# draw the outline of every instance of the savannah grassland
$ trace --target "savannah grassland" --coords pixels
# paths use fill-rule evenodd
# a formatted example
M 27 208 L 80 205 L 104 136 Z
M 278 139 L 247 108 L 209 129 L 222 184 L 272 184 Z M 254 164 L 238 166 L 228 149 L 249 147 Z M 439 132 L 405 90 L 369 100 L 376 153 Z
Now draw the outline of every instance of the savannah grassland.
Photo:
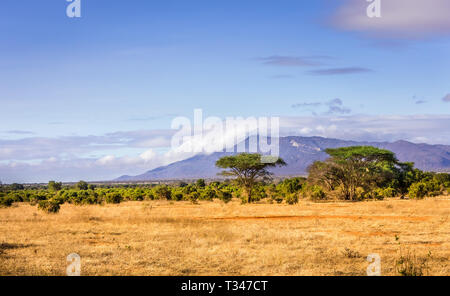
M 198 203 L 161 201 L 127 202 L 116 205 L 101 205 L 78 206 L 64 204 L 58 214 L 47 214 L 26 203 L 19 203 L 10 208 L 0 208 L 0 275 L 65 275 L 67 266 L 66 257 L 71 253 L 78 253 L 82 260 L 82 275 L 328 275 L 365 275 L 368 264 L 365 257 L 376 252 L 382 257 L 382 275 L 398 275 L 396 263 L 401 256 L 406 257 L 412 265 L 420 268 L 427 275 L 450 275 L 448 260 L 450 256 L 450 199 L 446 197 L 436 197 L 422 200 L 409 200 L 391 199 L 383 201 L 314 203 L 309 201 L 300 201 L 298 205 L 275 204 L 250 204 L 242 205 L 237 200 L 226 204 L 219 201 Z

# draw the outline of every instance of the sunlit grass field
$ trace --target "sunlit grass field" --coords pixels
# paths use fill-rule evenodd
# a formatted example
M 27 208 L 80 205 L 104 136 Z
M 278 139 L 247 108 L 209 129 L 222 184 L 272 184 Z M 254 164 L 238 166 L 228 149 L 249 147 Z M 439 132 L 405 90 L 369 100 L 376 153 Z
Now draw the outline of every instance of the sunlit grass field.
M 399 267 L 408 264 L 419 270 L 425 275 L 450 275 L 450 220 L 450 200 L 444 196 L 422 200 L 407 200 L 393 199 L 384 201 L 315 203 L 303 200 L 298 205 L 274 204 L 252 204 L 242 205 L 237 200 L 226 204 L 220 201 L 199 203 L 158 201 L 128 202 L 117 205 L 100 205 L 78 206 L 64 204 L 58 214 L 47 214 L 28 204 L 16 204 L 10 208 L 0 208 L 0 275 L 65 275 L 68 264 L 66 257 L 73 252 L 81 255 L 81 275 L 328 275 L 365 275 L 369 262 L 365 261 L 369 254 L 378 253 L 381 257 L 382 275 L 399 275 Z M 406 258 L 401 266 L 399 259 Z

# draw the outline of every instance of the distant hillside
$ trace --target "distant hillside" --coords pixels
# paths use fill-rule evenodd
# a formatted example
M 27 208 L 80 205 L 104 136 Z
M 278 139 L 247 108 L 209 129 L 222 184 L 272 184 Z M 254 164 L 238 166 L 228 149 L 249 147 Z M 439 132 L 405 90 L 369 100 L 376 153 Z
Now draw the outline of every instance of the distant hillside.
M 334 148 L 361 145 L 367 145 L 389 150 L 395 153 L 400 161 L 405 162 L 414 162 L 417 168 L 428 171 L 450 171 L 450 146 L 442 145 L 415 144 L 407 141 L 398 141 L 393 143 L 383 142 L 363 142 L 349 141 L 317 137 L 282 137 L 280 140 L 280 156 L 289 164 L 285 167 L 274 169 L 275 175 L 282 176 L 305 175 L 307 167 L 316 160 L 324 160 L 328 157 L 324 150 L 328 148 Z M 220 157 L 231 154 L 221 152 L 208 155 L 201 154 L 182 161 L 176 162 L 167 166 L 157 168 L 137 176 L 122 176 L 114 181 L 140 181 L 178 179 L 213 178 L 221 171 L 215 167 L 215 163 Z

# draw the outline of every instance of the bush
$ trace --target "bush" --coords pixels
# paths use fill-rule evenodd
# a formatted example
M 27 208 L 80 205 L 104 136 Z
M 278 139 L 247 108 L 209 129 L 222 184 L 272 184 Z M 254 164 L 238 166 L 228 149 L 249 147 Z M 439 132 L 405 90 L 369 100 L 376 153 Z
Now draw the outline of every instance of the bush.
M 169 187 L 165 185 L 163 186 L 159 186 L 154 189 L 154 192 L 157 198 L 160 199 L 164 199 L 171 200 L 172 196 L 172 193 Z
M 121 203 L 123 199 L 122 196 L 118 193 L 108 193 L 106 196 L 106 200 L 105 198 L 106 203 L 113 204 L 117 204 Z
M 439 183 L 435 180 L 430 180 L 426 181 L 423 181 L 412 184 L 410 188 L 409 189 L 409 196 L 412 198 L 420 199 L 425 197 L 427 196 L 432 197 L 441 195 L 443 193 L 443 189 Z
M 83 181 L 79 181 L 76 185 L 76 188 L 79 190 L 88 190 L 89 188 L 89 186 L 87 182 Z
M 303 185 L 306 181 L 306 179 L 301 177 L 295 177 L 297 178 L 286 179 L 278 185 L 279 190 L 290 194 L 299 192 L 302 189 Z
M 412 277 L 413 276 L 423 276 L 427 274 L 429 269 L 428 265 L 428 261 L 431 257 L 431 252 L 424 258 L 420 258 L 416 255 L 409 252 L 405 255 L 402 255 L 396 262 L 396 268 L 399 275 L 404 276 Z
M 30 196 L 29 201 L 31 205 L 35 205 L 38 204 L 39 201 L 41 201 L 49 199 L 50 197 L 43 193 L 41 193 L 37 192 L 39 193 Z
M 49 181 L 48 185 L 48 189 L 49 191 L 53 191 L 56 192 L 61 190 L 62 188 L 62 184 L 61 182 Z
M 92 205 L 96 204 L 100 204 L 101 203 L 101 199 L 98 199 L 98 195 L 97 194 L 94 194 L 90 195 L 86 198 L 82 199 L 82 203 L 85 204 Z
M 184 196 L 183 195 L 183 194 L 179 192 L 177 193 L 176 193 L 173 195 L 176 201 L 182 201 Z
M 24 190 L 24 186 L 22 184 L 14 183 L 10 185 L 11 190 L 15 190 L 13 191 L 20 190 Z
M 215 190 L 209 186 L 202 190 L 200 197 L 201 200 L 206 200 L 211 201 L 218 196 Z
M 310 186 L 305 186 L 302 191 L 302 193 L 303 197 L 308 198 L 310 198 L 312 201 L 325 200 L 327 199 L 327 196 L 325 192 L 321 186 L 315 185 L 308 185 Z
M 204 188 L 206 187 L 206 183 L 204 179 L 198 179 L 196 182 L 196 186 L 199 188 Z
M 252 202 L 259 201 L 263 199 L 267 198 L 266 188 L 260 184 L 259 185 L 254 187 L 252 195 Z
M 144 199 L 144 194 L 141 190 L 137 189 L 133 192 L 132 191 L 128 197 L 129 200 L 134 201 L 143 201 Z
M 197 204 L 197 200 L 199 199 L 200 195 L 200 193 L 196 191 L 191 193 L 188 196 L 189 200 L 194 204 Z
M 4 196 L 0 198 L 0 207 L 10 207 L 13 203 L 14 202 L 13 198 L 12 198 L 8 196 Z
M 50 214 L 55 214 L 59 212 L 60 208 L 60 203 L 58 200 L 54 199 L 49 199 L 51 200 L 42 200 L 38 202 L 38 209 Z
M 395 197 L 397 193 L 396 190 L 390 187 L 382 189 L 381 195 L 385 198 Z
M 23 200 L 22 196 L 18 193 L 13 193 L 15 194 L 10 195 L 10 197 L 13 201 L 14 202 L 22 202 Z
M 411 198 L 420 199 L 424 198 L 427 194 L 428 192 L 426 188 L 426 184 L 423 182 L 418 182 L 413 184 L 412 184 L 410 188 L 409 189 L 409 197 Z
M 293 205 L 298 203 L 299 199 L 299 197 L 297 193 L 293 193 L 288 195 L 285 197 L 285 200 L 288 204 Z
M 221 190 L 219 194 L 219 198 L 225 203 L 227 203 L 231 201 L 233 196 L 231 192 L 227 190 Z

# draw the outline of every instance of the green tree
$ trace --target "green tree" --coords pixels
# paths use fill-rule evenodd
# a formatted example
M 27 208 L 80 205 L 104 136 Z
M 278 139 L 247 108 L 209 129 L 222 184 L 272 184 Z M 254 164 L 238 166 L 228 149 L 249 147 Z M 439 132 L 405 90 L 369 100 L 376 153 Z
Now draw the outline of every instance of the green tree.
M 357 200 L 361 188 L 368 193 L 372 192 L 377 187 L 387 187 L 391 181 L 408 169 L 410 165 L 400 163 L 393 152 L 369 146 L 355 146 L 325 150 L 331 157 L 323 162 L 315 162 L 308 168 L 309 174 L 309 180 L 314 184 L 324 185 L 327 189 L 332 190 L 339 189 L 343 198 L 347 200 Z
M 161 185 L 163 186 L 159 186 L 155 187 L 154 192 L 158 199 L 164 199 L 171 200 L 172 198 L 172 193 L 170 187 L 169 187 L 166 185 Z
M 22 184 L 14 183 L 13 184 L 12 183 L 10 187 L 11 189 L 12 190 L 24 190 L 24 186 Z
M 88 190 L 88 183 L 84 181 L 80 181 L 76 184 L 76 188 L 79 190 Z
M 244 190 L 247 196 L 247 202 L 251 203 L 252 197 L 253 189 L 258 180 L 269 177 L 271 174 L 267 168 L 286 165 L 286 163 L 280 158 L 275 158 L 270 162 L 266 162 L 262 161 L 262 156 L 259 154 L 242 153 L 235 156 L 228 156 L 220 158 L 216 163 L 216 166 L 223 169 L 228 169 L 221 173 L 222 175 L 235 177 L 237 182 Z
M 62 188 L 62 184 L 61 182 L 49 181 L 48 185 L 48 189 L 51 191 L 60 191 Z
M 198 179 L 196 182 L 196 186 L 199 188 L 205 188 L 206 184 L 205 180 L 203 179 Z

